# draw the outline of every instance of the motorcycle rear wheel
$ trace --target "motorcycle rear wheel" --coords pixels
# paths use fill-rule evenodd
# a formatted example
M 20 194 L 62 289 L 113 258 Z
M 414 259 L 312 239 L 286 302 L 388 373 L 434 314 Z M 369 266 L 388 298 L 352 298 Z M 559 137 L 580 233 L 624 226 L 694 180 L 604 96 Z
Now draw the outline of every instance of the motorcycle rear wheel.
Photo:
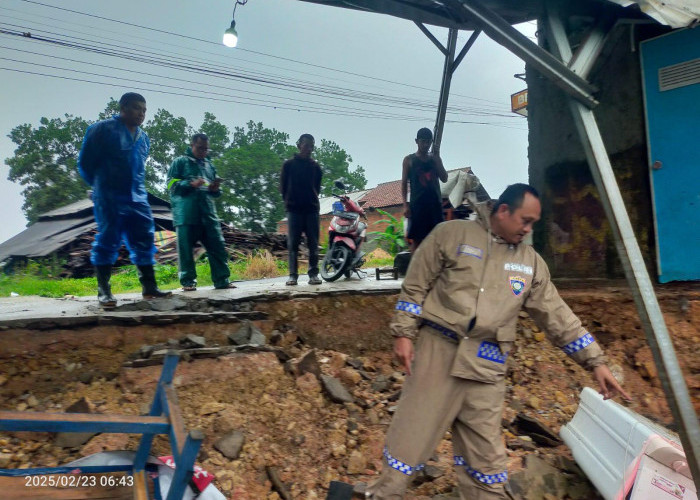
M 323 279 L 329 282 L 339 279 L 348 269 L 351 263 L 351 259 L 350 256 L 351 252 L 349 248 L 343 245 L 333 245 L 325 255 L 321 265 L 320 273 Z

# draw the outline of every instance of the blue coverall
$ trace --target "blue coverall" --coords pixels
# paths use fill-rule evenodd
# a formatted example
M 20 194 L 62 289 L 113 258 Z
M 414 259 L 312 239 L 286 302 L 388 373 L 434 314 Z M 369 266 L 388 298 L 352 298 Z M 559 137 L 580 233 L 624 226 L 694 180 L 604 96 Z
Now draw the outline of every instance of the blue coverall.
M 91 262 L 95 266 L 113 265 L 118 257 L 118 252 L 123 240 L 129 250 L 131 262 L 138 266 L 151 266 L 155 264 L 154 224 L 145 186 L 145 165 L 150 149 L 150 142 L 146 133 L 139 127 L 133 137 L 118 115 L 114 115 L 111 119 L 102 120 L 88 127 L 78 159 L 78 168 L 81 176 L 93 189 L 94 214 L 98 230 L 92 247 Z

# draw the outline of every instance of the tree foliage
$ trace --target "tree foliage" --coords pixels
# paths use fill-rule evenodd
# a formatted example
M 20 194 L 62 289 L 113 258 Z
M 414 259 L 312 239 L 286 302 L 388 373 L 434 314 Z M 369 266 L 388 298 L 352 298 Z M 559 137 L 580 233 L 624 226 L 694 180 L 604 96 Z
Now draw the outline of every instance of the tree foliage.
M 318 161 L 322 168 L 323 174 L 321 196 L 331 196 L 334 187 L 333 182 L 339 179 L 343 181 L 348 191 L 357 191 L 365 188 L 367 181 L 365 175 L 364 167 L 358 166 L 354 171 L 350 171 L 350 166 L 352 159 L 350 155 L 336 143 L 330 140 L 322 139 L 320 145 L 317 145 L 313 156 Z
M 277 221 L 284 217 L 284 208 L 279 189 L 279 178 L 282 161 L 290 154 L 292 147 L 287 144 L 289 137 L 286 133 L 266 128 L 260 123 L 249 121 L 245 128 L 235 127 L 231 147 L 218 159 L 214 163 L 220 175 L 229 180 L 222 187 L 223 194 L 219 200 L 222 206 L 220 214 L 224 220 L 254 232 L 275 231 Z
M 13 157 L 4 160 L 9 169 L 8 180 L 18 183 L 24 187 L 22 194 L 24 198 L 22 209 L 30 223 L 36 222 L 40 214 L 85 198 L 88 187 L 79 176 L 77 169 L 77 159 L 84 133 L 89 123 L 81 118 L 66 114 L 63 118 L 41 118 L 39 126 L 35 128 L 28 124 L 23 124 L 14 128 L 8 136 L 17 146 Z
M 222 178 L 227 179 L 222 187 L 223 195 L 218 201 L 221 219 L 251 231 L 276 231 L 276 222 L 284 217 L 284 208 L 279 189 L 279 178 L 282 162 L 296 153 L 296 146 L 289 144 L 289 134 L 250 120 L 245 127 L 234 127 L 233 132 L 211 113 L 206 112 L 200 128 L 192 128 L 183 117 L 177 117 L 167 110 L 159 108 L 143 127 L 149 136 L 151 144 L 151 152 L 147 162 L 146 184 L 148 190 L 160 196 L 168 198 L 165 181 L 168 168 L 175 158 L 185 153 L 194 132 L 203 132 L 209 136 L 212 160 Z M 85 130 L 93 122 L 66 114 L 64 118 L 41 118 L 39 126 L 35 128 L 28 124 L 19 125 L 10 132 L 9 137 L 17 146 L 14 156 L 4 161 L 10 167 L 8 179 L 25 186 L 23 211 L 31 223 L 35 222 L 40 214 L 84 198 L 88 187 L 79 176 L 77 169 L 77 158 Z M 351 171 L 352 157 L 335 142 L 323 138 L 313 154 L 323 169 L 322 195 L 330 195 L 334 180 L 341 178 L 350 190 L 362 189 L 366 186 L 365 170 L 359 166 Z M 97 118 L 106 119 L 119 112 L 118 101 L 111 99 Z

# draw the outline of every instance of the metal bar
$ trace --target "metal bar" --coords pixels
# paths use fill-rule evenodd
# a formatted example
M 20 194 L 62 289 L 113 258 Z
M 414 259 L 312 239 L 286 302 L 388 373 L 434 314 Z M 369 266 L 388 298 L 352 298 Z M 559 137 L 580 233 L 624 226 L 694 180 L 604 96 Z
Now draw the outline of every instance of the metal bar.
M 439 99 L 437 115 L 434 130 L 433 151 L 439 153 L 439 152 L 446 114 L 452 76 L 452 70 L 456 48 L 458 30 L 450 27 L 448 35 L 448 51 L 445 56 L 444 67 Z
M 616 23 L 616 19 L 610 14 L 605 14 L 600 17 L 576 52 L 568 63 L 569 68 L 575 73 L 582 77 L 587 79 L 593 66 L 591 62 L 596 60 L 602 49 L 609 34 Z
M 181 500 L 183 496 L 188 483 L 192 476 L 196 457 L 204 437 L 202 431 L 194 429 L 190 432 L 187 437 L 179 460 L 175 460 L 175 470 L 166 500 Z
M 185 441 L 185 435 L 184 422 L 179 408 L 177 396 L 173 387 L 169 385 L 165 387 L 165 396 L 166 400 L 164 406 L 168 409 L 166 410 L 171 426 L 170 433 L 171 445 L 176 462 L 181 453 L 182 453 Z
M 571 111 L 585 150 L 589 165 L 614 236 L 617 250 L 636 304 L 644 332 L 651 349 L 668 403 L 678 427 L 682 445 L 697 489 L 700 489 L 700 426 L 660 308 L 627 212 L 598 126 L 593 111 L 576 102 L 569 100 Z M 595 60 L 595 53 L 589 51 L 579 59 L 582 71 L 589 71 Z M 554 38 L 550 45 L 555 53 L 566 52 Z
M 143 416 L 133 416 L 90 414 L 83 414 L 77 413 L 73 414 L 26 412 L 0 411 L 0 430 L 7 431 L 32 431 L 55 432 L 100 432 L 123 433 L 141 433 L 145 432 L 162 433 L 168 432 L 169 423 L 165 417 Z
M 593 94 L 597 89 L 585 80 L 572 72 L 559 60 L 520 33 L 501 17 L 486 7 L 477 0 L 459 0 L 462 7 L 490 38 L 502 45 L 536 69 L 567 93 L 586 106 L 593 109 L 598 103 Z
M 482 30 L 475 30 L 470 37 L 455 59 L 453 63 L 451 68 L 451 72 L 454 73 L 454 72 L 475 42 Z
M 179 356 L 173 352 L 168 352 L 165 357 L 163 363 L 163 367 L 149 413 L 152 416 L 163 414 L 162 398 L 163 398 L 165 385 L 171 383 L 178 363 Z M 139 471 L 144 470 L 152 445 L 153 440 L 156 433 L 149 432 L 142 435 L 134 460 L 134 470 Z
M 436 46 L 444 55 L 447 55 L 448 51 L 434 35 L 421 23 L 415 22 L 416 25 Z

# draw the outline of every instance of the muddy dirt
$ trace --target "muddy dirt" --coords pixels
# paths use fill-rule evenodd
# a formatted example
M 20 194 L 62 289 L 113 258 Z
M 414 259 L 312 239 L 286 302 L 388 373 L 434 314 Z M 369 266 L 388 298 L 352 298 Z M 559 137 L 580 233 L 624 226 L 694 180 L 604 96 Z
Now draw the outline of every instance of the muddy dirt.
M 268 319 L 253 323 L 287 355 L 296 360 L 313 348 L 323 373 L 337 377 L 354 396 L 354 403 L 331 403 L 315 376 L 290 373 L 272 352 L 233 354 L 214 359 L 181 360 L 175 382 L 186 429 L 201 428 L 206 435 L 197 464 L 216 475 L 216 485 L 227 497 L 238 500 L 279 499 L 266 470 L 274 466 L 292 499 L 324 499 L 331 479 L 354 483 L 372 481 L 381 467 L 383 440 L 404 376 L 393 362 L 387 326 L 397 296 L 393 295 L 361 296 L 353 295 L 255 303 L 255 309 L 267 313 Z M 60 411 L 84 397 L 94 413 L 141 414 L 147 412 L 160 367 L 125 368 L 121 365 L 143 346 L 180 338 L 189 333 L 205 336 L 208 345 L 228 345 L 227 335 L 240 329 L 240 323 L 201 323 L 160 326 L 76 328 L 50 331 L 8 330 L 0 335 L 0 408 L 5 410 Z M 630 294 L 624 286 L 562 288 L 562 295 L 605 349 L 613 369 L 633 398 L 627 407 L 672 429 L 674 425 Z M 549 344 L 528 316 L 521 314 L 517 347 L 511 361 L 504 422 L 511 422 L 519 412 L 536 418 L 556 431 L 574 415 L 581 388 L 594 385 L 590 375 Z M 700 340 L 700 287 L 686 285 L 660 287 L 657 294 L 697 412 L 700 408 L 700 359 L 695 353 Z M 50 434 L 0 433 L 0 466 L 11 468 L 54 466 L 103 449 L 135 449 L 136 436 L 99 435 L 77 448 L 57 448 Z M 413 487 L 407 499 L 426 499 L 451 492 L 454 485 L 450 444 L 445 438 L 430 463 L 443 474 Z M 512 474 L 523 468 L 524 456 L 534 454 L 560 469 L 569 452 L 566 447 L 514 446 L 517 437 L 504 428 L 504 438 L 509 445 L 509 469 Z M 213 444 L 230 431 L 241 431 L 246 439 L 237 459 L 226 458 Z M 169 454 L 165 437 L 154 441 L 154 455 Z M 597 498 L 589 488 L 579 498 Z

